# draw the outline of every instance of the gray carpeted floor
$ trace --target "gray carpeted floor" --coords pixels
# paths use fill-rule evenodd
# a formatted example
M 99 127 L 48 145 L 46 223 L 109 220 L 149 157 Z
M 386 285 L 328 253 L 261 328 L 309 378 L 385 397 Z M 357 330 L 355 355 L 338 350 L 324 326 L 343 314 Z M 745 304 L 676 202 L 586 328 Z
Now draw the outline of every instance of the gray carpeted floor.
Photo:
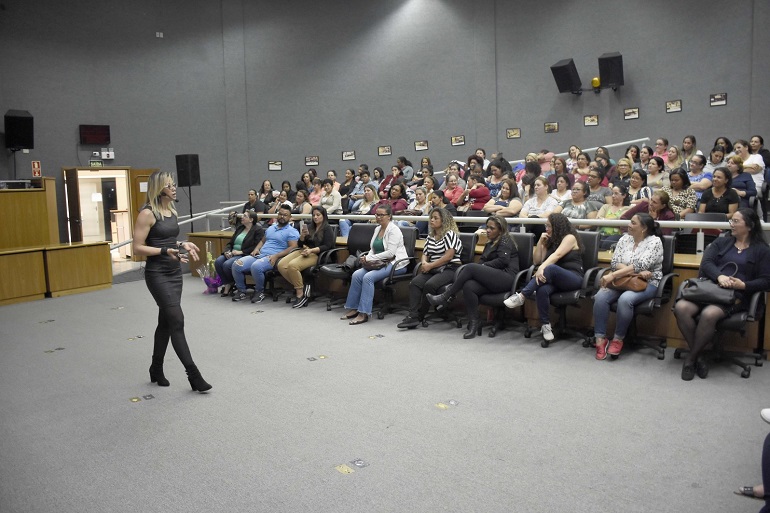
M 762 503 L 733 495 L 732 489 L 760 482 L 760 447 L 769 427 L 759 418 L 759 409 L 768 405 L 769 370 L 755 367 L 749 380 L 741 379 L 733 368 L 713 367 L 709 379 L 683 383 L 671 351 L 662 363 L 644 351 L 626 353 L 617 361 L 595 362 L 592 352 L 572 340 L 541 349 L 539 334 L 524 340 L 521 329 L 464 341 L 462 331 L 443 323 L 407 332 L 396 330 L 401 314 L 351 327 L 319 302 L 297 312 L 284 303 L 244 304 L 202 294 L 202 280 L 187 277 L 183 301 L 188 339 L 198 366 L 214 387 L 208 395 L 191 392 L 181 365 L 169 347 L 166 369 L 171 388 L 150 385 L 147 372 L 157 311 L 142 281 L 124 283 L 103 291 L 0 308 L 0 512 L 189 512 L 193 511 L 518 512 L 756 512 Z M 343 463 L 355 472 L 345 474 L 334 468 Z

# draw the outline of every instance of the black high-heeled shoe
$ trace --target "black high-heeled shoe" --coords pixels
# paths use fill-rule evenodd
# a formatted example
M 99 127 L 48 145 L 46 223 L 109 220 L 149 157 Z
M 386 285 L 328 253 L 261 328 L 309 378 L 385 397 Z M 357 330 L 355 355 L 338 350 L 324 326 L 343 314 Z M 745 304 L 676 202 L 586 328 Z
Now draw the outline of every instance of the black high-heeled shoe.
M 426 298 L 429 303 L 435 307 L 437 311 L 441 310 L 450 304 L 454 301 L 454 297 L 447 292 L 443 292 L 445 293 L 435 295 L 431 294 L 426 294 Z
M 162 364 L 157 364 L 153 363 L 149 369 L 150 378 L 152 383 L 156 383 L 160 386 L 166 387 L 170 386 L 170 382 L 165 378 Z
M 478 335 L 481 335 L 482 328 L 480 319 L 476 318 L 470 320 L 468 324 L 466 333 L 463 336 L 464 339 L 470 339 L 474 338 Z
M 203 379 L 197 366 L 193 365 L 186 369 L 188 380 L 190 384 L 193 391 L 204 392 L 211 389 L 213 387 Z

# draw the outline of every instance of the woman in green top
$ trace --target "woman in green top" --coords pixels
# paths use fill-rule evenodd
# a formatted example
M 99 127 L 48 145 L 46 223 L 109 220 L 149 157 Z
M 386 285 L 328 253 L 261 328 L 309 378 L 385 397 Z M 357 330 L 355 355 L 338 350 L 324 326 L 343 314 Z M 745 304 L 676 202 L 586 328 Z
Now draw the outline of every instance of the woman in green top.
M 255 225 L 257 218 L 257 213 L 252 210 L 247 210 L 242 216 L 240 224 L 231 239 L 225 247 L 223 253 L 216 259 L 214 264 L 217 274 L 221 278 L 223 286 L 221 293 L 222 297 L 229 296 L 234 282 L 232 271 L 232 264 L 242 255 L 248 255 L 253 251 L 264 236 L 264 231 L 259 225 Z
M 612 189 L 611 203 L 603 205 L 597 214 L 596 219 L 618 220 L 630 207 L 628 205 L 628 190 L 623 184 L 617 184 Z M 619 240 L 622 233 L 621 227 L 616 227 L 607 226 L 600 228 L 601 237 L 600 246 L 600 250 L 607 250 L 613 244 Z

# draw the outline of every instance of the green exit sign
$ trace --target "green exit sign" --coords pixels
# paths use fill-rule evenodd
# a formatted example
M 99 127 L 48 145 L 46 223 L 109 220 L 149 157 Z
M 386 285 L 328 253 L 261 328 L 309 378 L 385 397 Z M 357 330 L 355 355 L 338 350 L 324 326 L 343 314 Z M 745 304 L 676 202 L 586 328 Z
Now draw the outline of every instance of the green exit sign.
M 104 165 L 102 160 L 90 160 L 89 162 L 89 166 L 92 167 L 103 167 Z

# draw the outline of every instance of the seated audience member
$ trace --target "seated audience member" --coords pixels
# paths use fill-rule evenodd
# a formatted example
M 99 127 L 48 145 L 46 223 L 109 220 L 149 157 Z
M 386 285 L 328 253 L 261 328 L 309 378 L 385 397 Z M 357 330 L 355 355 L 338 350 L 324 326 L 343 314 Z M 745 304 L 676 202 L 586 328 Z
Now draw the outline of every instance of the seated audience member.
M 515 277 L 519 270 L 519 260 L 516 246 L 514 241 L 508 233 L 508 226 L 504 218 L 495 215 L 489 217 L 486 221 L 487 242 L 478 262 L 470 263 L 462 267 L 454 282 L 444 293 L 437 295 L 430 294 L 426 295 L 427 301 L 439 310 L 452 303 L 456 295 L 462 290 L 469 321 L 467 330 L 462 338 L 469 339 L 476 337 L 480 325 L 479 306 L 479 297 L 483 295 L 507 292 L 512 288 Z
M 484 165 L 484 159 L 474 154 L 468 157 L 466 165 L 466 172 L 465 176 L 466 180 L 472 174 L 478 174 L 483 175 Z
M 725 166 L 724 159 L 726 152 L 724 147 L 719 146 L 713 148 L 710 153 L 708 159 L 702 169 L 702 172 L 707 174 L 710 176 L 717 167 Z M 688 173 L 690 173 L 692 169 L 688 168 Z
M 551 162 L 555 155 L 555 154 L 547 149 L 542 149 L 537 155 L 537 161 L 541 168 L 542 175 L 547 177 L 553 174 L 555 172 L 552 168 Z
M 764 147 L 764 140 L 762 136 L 758 135 L 753 135 L 749 141 L 750 151 L 751 155 L 759 155 L 762 157 L 766 170 L 770 165 L 770 150 Z
M 648 164 L 647 178 L 646 185 L 653 191 L 659 190 L 661 188 L 670 185 L 669 178 L 669 171 L 664 170 L 663 161 L 660 157 L 652 157 Z M 675 169 L 680 169 L 678 165 Z
M 732 179 L 732 187 L 738 195 L 740 199 L 740 203 L 739 208 L 749 208 L 750 198 L 756 197 L 757 193 L 755 182 L 750 174 L 744 172 L 742 159 L 739 155 L 735 155 L 728 158 L 726 166 L 730 172 Z M 734 144 L 738 145 L 738 141 Z
M 670 199 L 670 207 L 674 213 L 680 220 L 684 220 L 687 215 L 695 212 L 697 203 L 697 197 L 695 191 L 691 188 L 688 173 L 680 168 L 671 173 L 669 179 L 670 185 L 662 187 L 661 191 L 666 192 Z
M 750 154 L 750 146 L 747 141 L 740 139 L 735 141 L 734 146 L 735 155 L 742 159 L 743 167 L 743 171 L 751 175 L 755 183 L 755 190 L 761 190 L 764 182 L 765 164 L 761 155 L 755 154 Z
M 308 198 L 312 206 L 319 205 L 324 192 L 322 186 L 322 180 L 317 177 L 313 179 L 313 189 L 309 193 Z
M 267 214 L 277 214 L 280 207 L 285 205 L 292 209 L 293 207 L 292 203 L 287 199 L 287 192 L 283 190 L 279 192 L 278 196 L 271 206 L 268 210 Z M 277 218 L 270 218 L 267 224 L 269 225 L 273 225 Z
M 707 278 L 724 288 L 735 289 L 739 300 L 735 305 L 700 304 L 679 298 L 674 307 L 674 313 L 679 328 L 690 350 L 684 357 L 681 378 L 687 381 L 692 380 L 696 372 L 700 378 L 705 379 L 709 370 L 705 360 L 700 358 L 701 352 L 712 342 L 717 323 L 723 318 L 746 309 L 753 292 L 770 290 L 770 249 L 763 237 L 761 223 L 755 211 L 751 209 L 741 209 L 735 213 L 730 222 L 730 235 L 716 238 L 704 251 L 700 267 L 700 276 Z M 735 263 L 738 269 L 736 274 L 732 277 L 728 274 L 733 267 L 724 265 L 729 263 Z
M 349 320 L 349 325 L 357 325 L 367 322 L 372 313 L 375 287 L 376 283 L 389 276 L 394 266 L 398 262 L 394 275 L 406 274 L 408 262 L 408 256 L 404 243 L 403 234 L 396 224 L 392 222 L 393 213 L 389 204 L 383 204 L 376 208 L 375 217 L 378 227 L 373 234 L 369 252 L 361 256 L 362 266 L 367 262 L 379 262 L 384 266 L 377 269 L 368 270 L 364 266 L 353 273 L 345 305 L 347 311 L 340 320 Z
M 705 191 L 704 190 L 699 207 L 699 213 L 711 213 L 709 212 L 724 213 L 729 220 L 737 210 L 740 202 L 740 198 L 738 194 L 732 187 L 732 177 L 730 171 L 725 167 L 719 167 L 714 172 L 712 178 L 712 187 Z
M 397 165 L 391 167 L 391 174 L 386 177 L 380 182 L 379 189 L 380 197 L 383 192 L 389 192 L 392 185 L 398 181 L 399 177 L 402 177 L 401 170 Z
M 407 316 L 397 327 L 410 329 L 415 328 L 422 322 L 430 307 L 425 295 L 434 294 L 444 286 L 449 284 L 454 280 L 455 272 L 461 263 L 460 256 L 463 250 L 463 246 L 455 223 L 451 215 L 445 210 L 441 208 L 433 208 L 430 213 L 428 237 L 425 242 L 418 273 L 411 281 L 409 287 L 409 312 Z
M 415 190 L 415 198 L 404 212 L 402 212 L 402 215 L 415 216 L 426 216 L 432 207 L 430 202 L 427 199 L 427 193 L 425 187 L 417 187 Z M 415 226 L 416 223 L 411 221 L 402 220 L 396 222 L 397 225 L 406 227 Z
M 548 177 L 549 183 L 551 190 L 557 190 L 556 179 L 560 176 L 564 176 L 568 178 L 569 185 L 568 185 L 567 189 L 571 189 L 571 187 L 574 182 L 574 176 L 569 172 L 567 168 L 567 164 L 565 159 L 561 157 L 554 157 L 553 162 L 553 168 L 554 172 Z
M 424 178 L 422 188 L 424 188 L 426 192 L 426 195 L 438 189 L 437 185 L 436 180 L 433 176 L 429 175 Z M 407 189 L 407 193 L 414 192 Z
M 586 182 L 578 182 L 572 187 L 571 194 L 571 199 L 565 201 L 554 209 L 553 213 L 560 213 L 571 219 L 592 219 L 596 217 L 597 213 L 597 208 L 593 202 L 588 201 L 588 196 L 589 187 Z
M 280 192 L 275 190 L 270 180 L 265 180 L 262 185 L 258 193 L 259 200 L 269 207 L 268 208 L 272 206 L 279 193 Z
M 611 181 L 611 186 L 622 185 L 628 188 L 630 184 L 630 180 L 633 169 L 633 164 L 628 158 L 622 158 L 617 161 L 616 168 L 617 172 Z
M 647 185 L 647 172 L 640 170 L 634 170 L 631 175 L 628 191 L 630 204 L 633 205 L 650 198 L 652 194 L 652 190 Z
M 322 181 L 324 192 L 321 197 L 319 203 L 322 207 L 326 209 L 328 215 L 338 215 L 343 213 L 341 196 L 338 190 L 334 190 L 334 182 L 329 178 Z
M 345 170 L 345 179 L 340 185 L 338 192 L 340 193 L 343 212 L 348 212 L 351 203 L 350 199 L 350 195 L 357 183 L 354 169 L 349 168 Z
M 365 186 L 371 182 L 371 173 L 367 170 L 363 170 L 360 174 L 359 179 L 351 190 L 348 195 L 350 203 L 350 211 L 358 210 L 358 206 L 363 199 Z
M 445 181 L 443 191 L 444 195 L 451 204 L 456 205 L 457 200 L 462 197 L 465 189 L 464 186 L 460 187 L 460 178 L 454 172 L 450 172 Z M 464 180 L 462 184 L 465 184 Z
M 337 181 L 337 177 L 336 170 L 330 170 L 328 171 L 327 172 L 327 179 L 331 180 L 333 188 L 333 190 L 338 191 L 341 184 Z
M 377 186 L 379 192 L 379 186 L 385 178 L 385 174 L 382 168 L 376 167 L 372 170 L 371 181 L 373 185 Z
M 485 184 L 489 192 L 489 195 L 494 198 L 498 196 L 504 180 L 506 179 L 504 173 L 507 163 L 501 160 L 495 160 L 489 165 L 490 175 Z
M 605 187 L 610 184 L 610 180 L 614 179 L 617 173 L 616 167 L 610 164 L 609 160 L 603 155 L 598 155 L 593 162 L 589 164 L 589 173 L 596 165 L 596 170 L 599 171 L 602 178 L 600 184 L 600 185 Z
M 399 156 L 397 159 L 397 166 L 400 171 L 400 175 L 405 181 L 409 181 L 413 178 L 414 172 L 412 163 L 404 156 Z
M 439 190 L 445 191 L 448 187 L 448 180 L 452 175 L 457 177 L 456 186 L 460 187 L 462 191 L 465 188 L 466 184 L 465 180 L 460 176 L 460 165 L 455 162 L 451 162 L 445 171 L 445 176 L 444 180 L 439 188 Z
M 662 236 L 656 222 L 648 215 L 640 213 L 632 217 L 626 234 L 619 241 L 613 254 L 609 272 L 604 274 L 601 279 L 601 288 L 594 298 L 593 314 L 596 343 L 595 359 L 600 360 L 606 359 L 607 355 L 618 356 L 622 349 L 624 340 L 634 315 L 634 306 L 655 296 L 662 276 L 663 249 Z M 640 292 L 616 290 L 608 287 L 614 279 L 637 273 L 648 282 L 646 289 Z M 616 321 L 614 335 L 608 343 L 607 323 L 613 303 L 617 303 Z
M 429 197 L 429 201 L 431 202 L 432 208 L 443 208 L 446 210 L 454 217 L 458 216 L 458 213 L 455 207 L 455 205 L 448 201 L 448 200 L 443 192 L 439 190 L 440 191 L 433 191 Z
M 554 213 L 548 217 L 544 232 L 540 237 L 534 250 L 534 262 L 538 267 L 532 279 L 521 291 L 510 296 L 504 303 L 507 308 L 515 308 L 523 305 L 526 298 L 536 297 L 538 314 L 541 324 L 541 332 L 544 340 L 549 341 L 554 339 L 549 315 L 551 295 L 556 292 L 581 289 L 584 272 L 582 264 L 582 246 L 575 229 L 565 215 Z
M 701 151 L 697 149 L 697 145 L 696 140 L 694 135 L 686 135 L 683 139 L 681 150 L 681 154 L 683 161 L 682 167 L 685 171 L 689 170 L 689 162 L 694 155 L 702 155 Z
M 295 197 L 296 203 L 293 207 L 291 211 L 292 217 L 303 214 L 307 215 L 311 213 L 312 207 L 308 199 L 309 193 L 303 189 L 299 189 L 296 193 Z M 295 223 L 295 228 L 299 230 L 299 222 L 298 219 Z
M 699 202 L 701 201 L 702 193 L 712 186 L 712 180 L 713 172 L 709 173 L 704 171 L 705 159 L 702 155 L 696 155 L 691 158 L 689 168 L 688 177 L 690 181 L 690 186 L 694 191 Z
M 628 159 L 631 163 L 631 167 L 633 170 L 633 165 L 640 162 L 640 155 L 641 149 L 636 145 L 634 144 L 627 147 L 624 153 L 624 158 Z M 618 164 L 620 161 L 618 159 Z
M 309 285 L 304 283 L 302 271 L 311 267 L 317 263 L 319 255 L 335 246 L 335 241 L 333 229 L 329 224 L 327 211 L 322 206 L 315 206 L 312 210 L 312 223 L 302 223 L 302 229 L 299 235 L 298 243 L 299 249 L 290 253 L 281 259 L 276 266 L 279 272 L 294 288 L 296 297 L 293 302 L 293 308 L 300 308 L 306 306 L 311 296 Z
M 572 186 L 569 177 L 565 175 L 560 175 L 556 177 L 554 189 L 550 192 L 550 196 L 556 199 L 560 203 L 572 198 L 571 197 L 571 188 Z
M 286 192 L 288 202 L 294 203 L 295 199 L 296 192 L 292 190 L 291 185 L 291 184 L 288 180 L 284 180 L 281 185 L 281 189 Z
M 483 209 L 486 214 L 496 214 L 502 217 L 516 217 L 522 208 L 522 203 L 518 197 L 518 189 L 515 183 L 512 179 L 505 179 L 503 181 L 499 196 L 496 198 L 491 198 L 486 204 Z
M 487 171 L 489 164 L 490 166 L 490 162 L 486 157 L 486 150 L 482 148 L 477 148 L 475 152 L 475 156 L 476 156 L 480 159 L 480 163 L 483 170 Z
M 223 287 L 221 291 L 221 297 L 229 296 L 234 282 L 232 271 L 232 266 L 241 255 L 250 254 L 256 247 L 258 243 L 264 236 L 264 231 L 261 226 L 255 223 L 257 219 L 257 213 L 251 210 L 246 210 L 241 217 L 241 224 L 236 228 L 235 232 L 225 247 L 223 253 L 214 261 L 215 268 L 222 281 Z
M 611 203 L 612 190 L 608 187 L 602 185 L 603 177 L 600 171 L 593 169 L 589 171 L 588 180 L 584 182 L 587 186 L 586 193 L 587 193 L 586 200 L 587 201 L 593 204 L 595 210 L 598 210 L 602 205 Z
M 598 146 L 595 152 L 595 158 L 598 156 L 603 156 L 609 165 L 611 166 L 616 164 L 616 162 L 610 158 L 609 150 L 606 147 L 602 146 Z
M 576 161 L 576 165 L 572 170 L 574 177 L 576 181 L 587 181 L 588 177 L 589 169 L 589 164 L 591 160 L 590 156 L 584 152 L 580 152 L 577 157 Z
M 567 170 L 571 175 L 573 170 L 577 165 L 577 158 L 579 154 L 582 150 L 576 145 L 570 145 L 568 152 L 568 156 L 566 160 Z
M 675 221 L 676 217 L 670 206 L 670 198 L 666 192 L 660 190 L 653 193 L 651 197 L 634 205 L 621 216 L 621 219 L 630 219 L 635 215 L 639 213 L 646 213 L 652 217 L 654 221 Z M 661 231 L 664 235 L 669 235 L 674 232 L 672 228 L 662 228 Z
M 377 200 L 377 187 L 369 182 L 364 189 L 364 199 L 357 203 L 357 208 L 351 212 L 351 214 L 358 215 L 369 215 Z M 344 219 L 339 220 L 339 229 L 341 237 L 348 237 L 352 224 L 367 221 Z
M 290 224 L 291 208 L 286 205 L 280 205 L 278 213 L 277 221 L 266 230 L 264 237 L 250 254 L 239 258 L 232 266 L 233 277 L 238 290 L 232 301 L 241 301 L 247 298 L 244 273 L 249 270 L 255 282 L 255 291 L 251 301 L 255 303 L 262 302 L 265 298 L 264 288 L 265 272 L 274 268 L 277 262 L 296 248 L 299 237 L 298 231 Z
M 388 205 L 393 215 L 399 215 L 409 207 L 405 195 L 405 188 L 402 182 L 396 182 L 389 188 L 389 192 L 376 203 L 370 210 L 369 215 L 374 215 L 379 207 L 384 205 Z
M 734 149 L 732 144 L 728 138 L 721 136 L 715 140 L 714 147 L 719 146 L 723 147 L 725 150 L 725 156 L 732 154 Z
M 533 186 L 535 194 L 533 198 L 526 200 L 519 214 L 519 218 L 539 218 L 544 219 L 549 217 L 559 205 L 555 199 L 549 195 L 550 191 L 546 177 L 536 177 Z M 526 225 L 526 232 L 535 234 L 536 239 L 545 231 L 543 225 L 539 224 L 530 224 Z
M 676 169 L 683 167 L 684 161 L 680 151 L 678 147 L 674 145 L 669 147 L 667 151 L 668 158 L 665 164 L 664 169 L 666 172 L 670 172 Z
M 603 205 L 599 210 L 596 217 L 598 219 L 617 220 L 621 219 L 621 216 L 630 208 L 627 204 L 628 198 L 627 188 L 622 185 L 615 185 L 612 190 L 611 203 Z M 622 233 L 621 227 L 613 226 L 604 226 L 599 229 L 601 234 L 600 239 L 600 250 L 609 250 L 612 244 L 618 241 Z
M 249 211 L 254 212 L 258 214 L 262 214 L 267 213 L 268 209 L 267 205 L 258 198 L 257 191 L 254 189 L 250 189 L 248 195 L 248 201 L 243 205 L 242 213 Z
M 486 186 L 482 175 L 473 174 L 467 180 L 468 186 L 456 204 L 461 205 L 466 205 L 466 215 L 476 215 L 483 211 L 484 206 L 491 198 L 489 190 Z
M 668 159 L 668 155 L 667 151 L 669 147 L 668 139 L 664 138 L 657 138 L 655 145 L 655 150 L 652 156 L 656 156 L 660 157 L 664 160 L 664 164 Z
M 305 191 L 310 192 L 313 188 L 312 178 L 310 174 L 306 172 L 302 174 L 300 181 L 297 182 L 297 190 L 302 189 L 307 190 Z
M 633 164 L 632 170 L 642 170 L 646 172 L 648 167 L 649 161 L 652 157 L 654 153 L 653 149 L 649 146 L 643 146 L 640 151 L 640 156 L 639 161 Z

